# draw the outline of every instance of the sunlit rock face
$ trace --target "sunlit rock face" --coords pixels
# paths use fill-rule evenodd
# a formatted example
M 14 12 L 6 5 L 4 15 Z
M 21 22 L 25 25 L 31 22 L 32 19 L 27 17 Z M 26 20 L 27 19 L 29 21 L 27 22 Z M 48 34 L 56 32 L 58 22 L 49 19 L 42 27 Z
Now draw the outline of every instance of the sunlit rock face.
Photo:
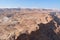
M 10 9 L 8 10 L 7 8 L 6 10 L 4 9 L 5 11 L 3 12 L 2 14 L 0 14 L 0 40 L 60 40 L 60 35 L 59 34 L 60 34 L 60 30 L 59 29 L 60 29 L 59 20 L 60 20 L 59 18 L 60 17 L 53 13 L 53 15 L 50 14 L 50 10 L 49 11 L 45 9 L 45 11 L 43 11 L 42 9 L 41 10 L 35 9 L 33 10 L 33 9 L 21 9 L 21 10 L 20 9 L 17 9 L 17 10 L 14 9 L 14 10 L 11 9 L 11 10 Z M 56 20 L 57 17 L 57 20 Z M 19 11 L 18 10 L 19 10 Z M 6 12 L 7 11 L 7 12 Z M 4 12 L 5 12 L 5 13 Z M 23 35 L 22 34 L 23 34 Z M 23 36 L 23 37 L 22 37 Z M 26 36 L 26 37 L 25 37 Z
M 13 16 L 8 17 L 7 15 L 6 17 L 7 13 L 5 16 L 2 16 L 1 20 L 0 18 L 0 25 L 1 23 L 0 28 L 0 39 L 4 39 L 8 40 L 11 39 L 9 38 L 14 39 L 10 37 L 13 37 L 14 36 L 16 40 L 18 36 L 24 33 L 29 34 L 33 31 L 35 31 L 39 29 L 39 28 L 38 24 L 42 23 L 45 24 L 51 21 L 52 19 L 52 17 L 48 14 L 44 13 L 46 14 L 38 13 L 33 13 L 35 14 L 31 13 L 27 14 L 29 13 L 25 14 L 23 14 L 23 15 L 19 13 L 20 14 L 17 13 L 13 14 Z

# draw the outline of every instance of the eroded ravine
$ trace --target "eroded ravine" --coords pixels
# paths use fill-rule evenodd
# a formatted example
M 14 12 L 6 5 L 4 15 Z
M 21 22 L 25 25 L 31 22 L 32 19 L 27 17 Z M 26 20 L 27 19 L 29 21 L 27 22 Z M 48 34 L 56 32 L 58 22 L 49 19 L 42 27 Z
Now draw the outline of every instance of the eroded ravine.
M 13 16 L 7 17 L 6 15 L 4 16 L 0 16 L 3 18 L 0 18 L 0 39 L 3 40 L 13 40 L 18 39 L 18 36 L 25 33 L 25 34 L 29 34 L 30 35 L 32 31 L 40 30 L 39 29 L 39 28 L 38 24 L 42 24 L 40 23 L 45 24 L 46 24 L 53 20 L 52 16 L 48 15 L 50 14 L 44 13 L 46 14 L 40 13 L 35 14 L 37 13 L 34 14 L 23 14 L 25 15 L 15 13 Z M 10 14 L 9 13 L 9 15 L 10 15 Z
M 37 30 L 33 32 L 32 31 L 30 35 L 28 34 L 23 34 L 19 36 L 18 36 L 17 40 L 60 40 L 60 37 L 59 39 L 60 34 L 59 37 L 54 31 L 56 28 L 56 27 L 53 21 L 48 22 L 50 23 L 44 24 L 42 23 L 37 25 L 39 25 L 39 30 Z

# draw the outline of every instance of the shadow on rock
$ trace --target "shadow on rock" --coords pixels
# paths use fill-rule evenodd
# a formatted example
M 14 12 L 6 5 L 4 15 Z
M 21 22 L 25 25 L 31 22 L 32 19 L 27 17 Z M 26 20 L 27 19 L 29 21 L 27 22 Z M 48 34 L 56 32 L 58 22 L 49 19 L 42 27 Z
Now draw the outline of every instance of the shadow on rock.
M 38 23 L 39 29 L 39 30 L 32 32 L 30 35 L 26 34 L 22 34 L 15 40 L 60 40 L 60 39 L 56 33 L 54 31 L 56 28 L 56 26 L 55 26 L 53 21 L 50 22 L 46 24 L 41 24 L 43 23 L 39 24 Z

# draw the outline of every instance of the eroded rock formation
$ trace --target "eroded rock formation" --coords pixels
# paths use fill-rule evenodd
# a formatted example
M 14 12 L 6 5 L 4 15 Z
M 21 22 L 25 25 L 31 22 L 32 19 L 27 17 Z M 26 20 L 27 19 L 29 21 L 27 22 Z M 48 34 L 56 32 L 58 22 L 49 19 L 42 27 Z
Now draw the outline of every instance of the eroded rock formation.
M 13 13 L 10 13 L 8 14 L 8 13 L 5 13 L 5 14 L 0 14 L 1 16 L 0 16 L 0 40 L 60 40 L 60 30 L 59 29 L 60 29 L 59 25 L 60 26 L 59 21 L 60 19 L 56 15 L 52 15 L 46 12 L 46 13 L 40 13 L 40 12 L 30 12 L 27 10 L 28 12 L 20 13 L 20 12 L 13 12 Z M 55 19 L 55 18 L 57 18 Z M 36 11 L 36 10 L 35 11 Z M 57 19 L 57 20 L 56 20 Z M 59 20 L 58 20 L 59 19 Z
M 19 14 L 15 14 L 11 17 L 3 16 L 2 17 L 0 20 L 0 39 L 3 39 L 10 40 L 8 39 L 14 36 L 16 38 L 14 40 L 19 36 L 19 35 L 24 33 L 29 34 L 33 31 L 35 31 L 39 29 L 39 28 L 38 24 L 42 23 L 45 24 L 51 21 L 52 19 L 52 17 L 51 16 L 47 14 L 42 14 L 37 13 L 33 14 L 23 14 L 25 15 Z M 14 38 L 10 39 L 12 40 Z

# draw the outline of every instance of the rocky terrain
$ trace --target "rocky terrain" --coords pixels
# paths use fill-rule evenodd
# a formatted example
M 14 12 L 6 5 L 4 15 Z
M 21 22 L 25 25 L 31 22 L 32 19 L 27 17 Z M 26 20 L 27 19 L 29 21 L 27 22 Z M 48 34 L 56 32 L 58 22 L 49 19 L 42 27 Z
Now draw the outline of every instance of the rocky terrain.
M 10 9 L 6 8 L 7 9 L 0 9 L 0 40 L 60 40 L 60 15 L 59 17 L 60 13 L 58 10 L 46 9 L 33 9 L 25 8 L 27 9 L 14 8 Z

